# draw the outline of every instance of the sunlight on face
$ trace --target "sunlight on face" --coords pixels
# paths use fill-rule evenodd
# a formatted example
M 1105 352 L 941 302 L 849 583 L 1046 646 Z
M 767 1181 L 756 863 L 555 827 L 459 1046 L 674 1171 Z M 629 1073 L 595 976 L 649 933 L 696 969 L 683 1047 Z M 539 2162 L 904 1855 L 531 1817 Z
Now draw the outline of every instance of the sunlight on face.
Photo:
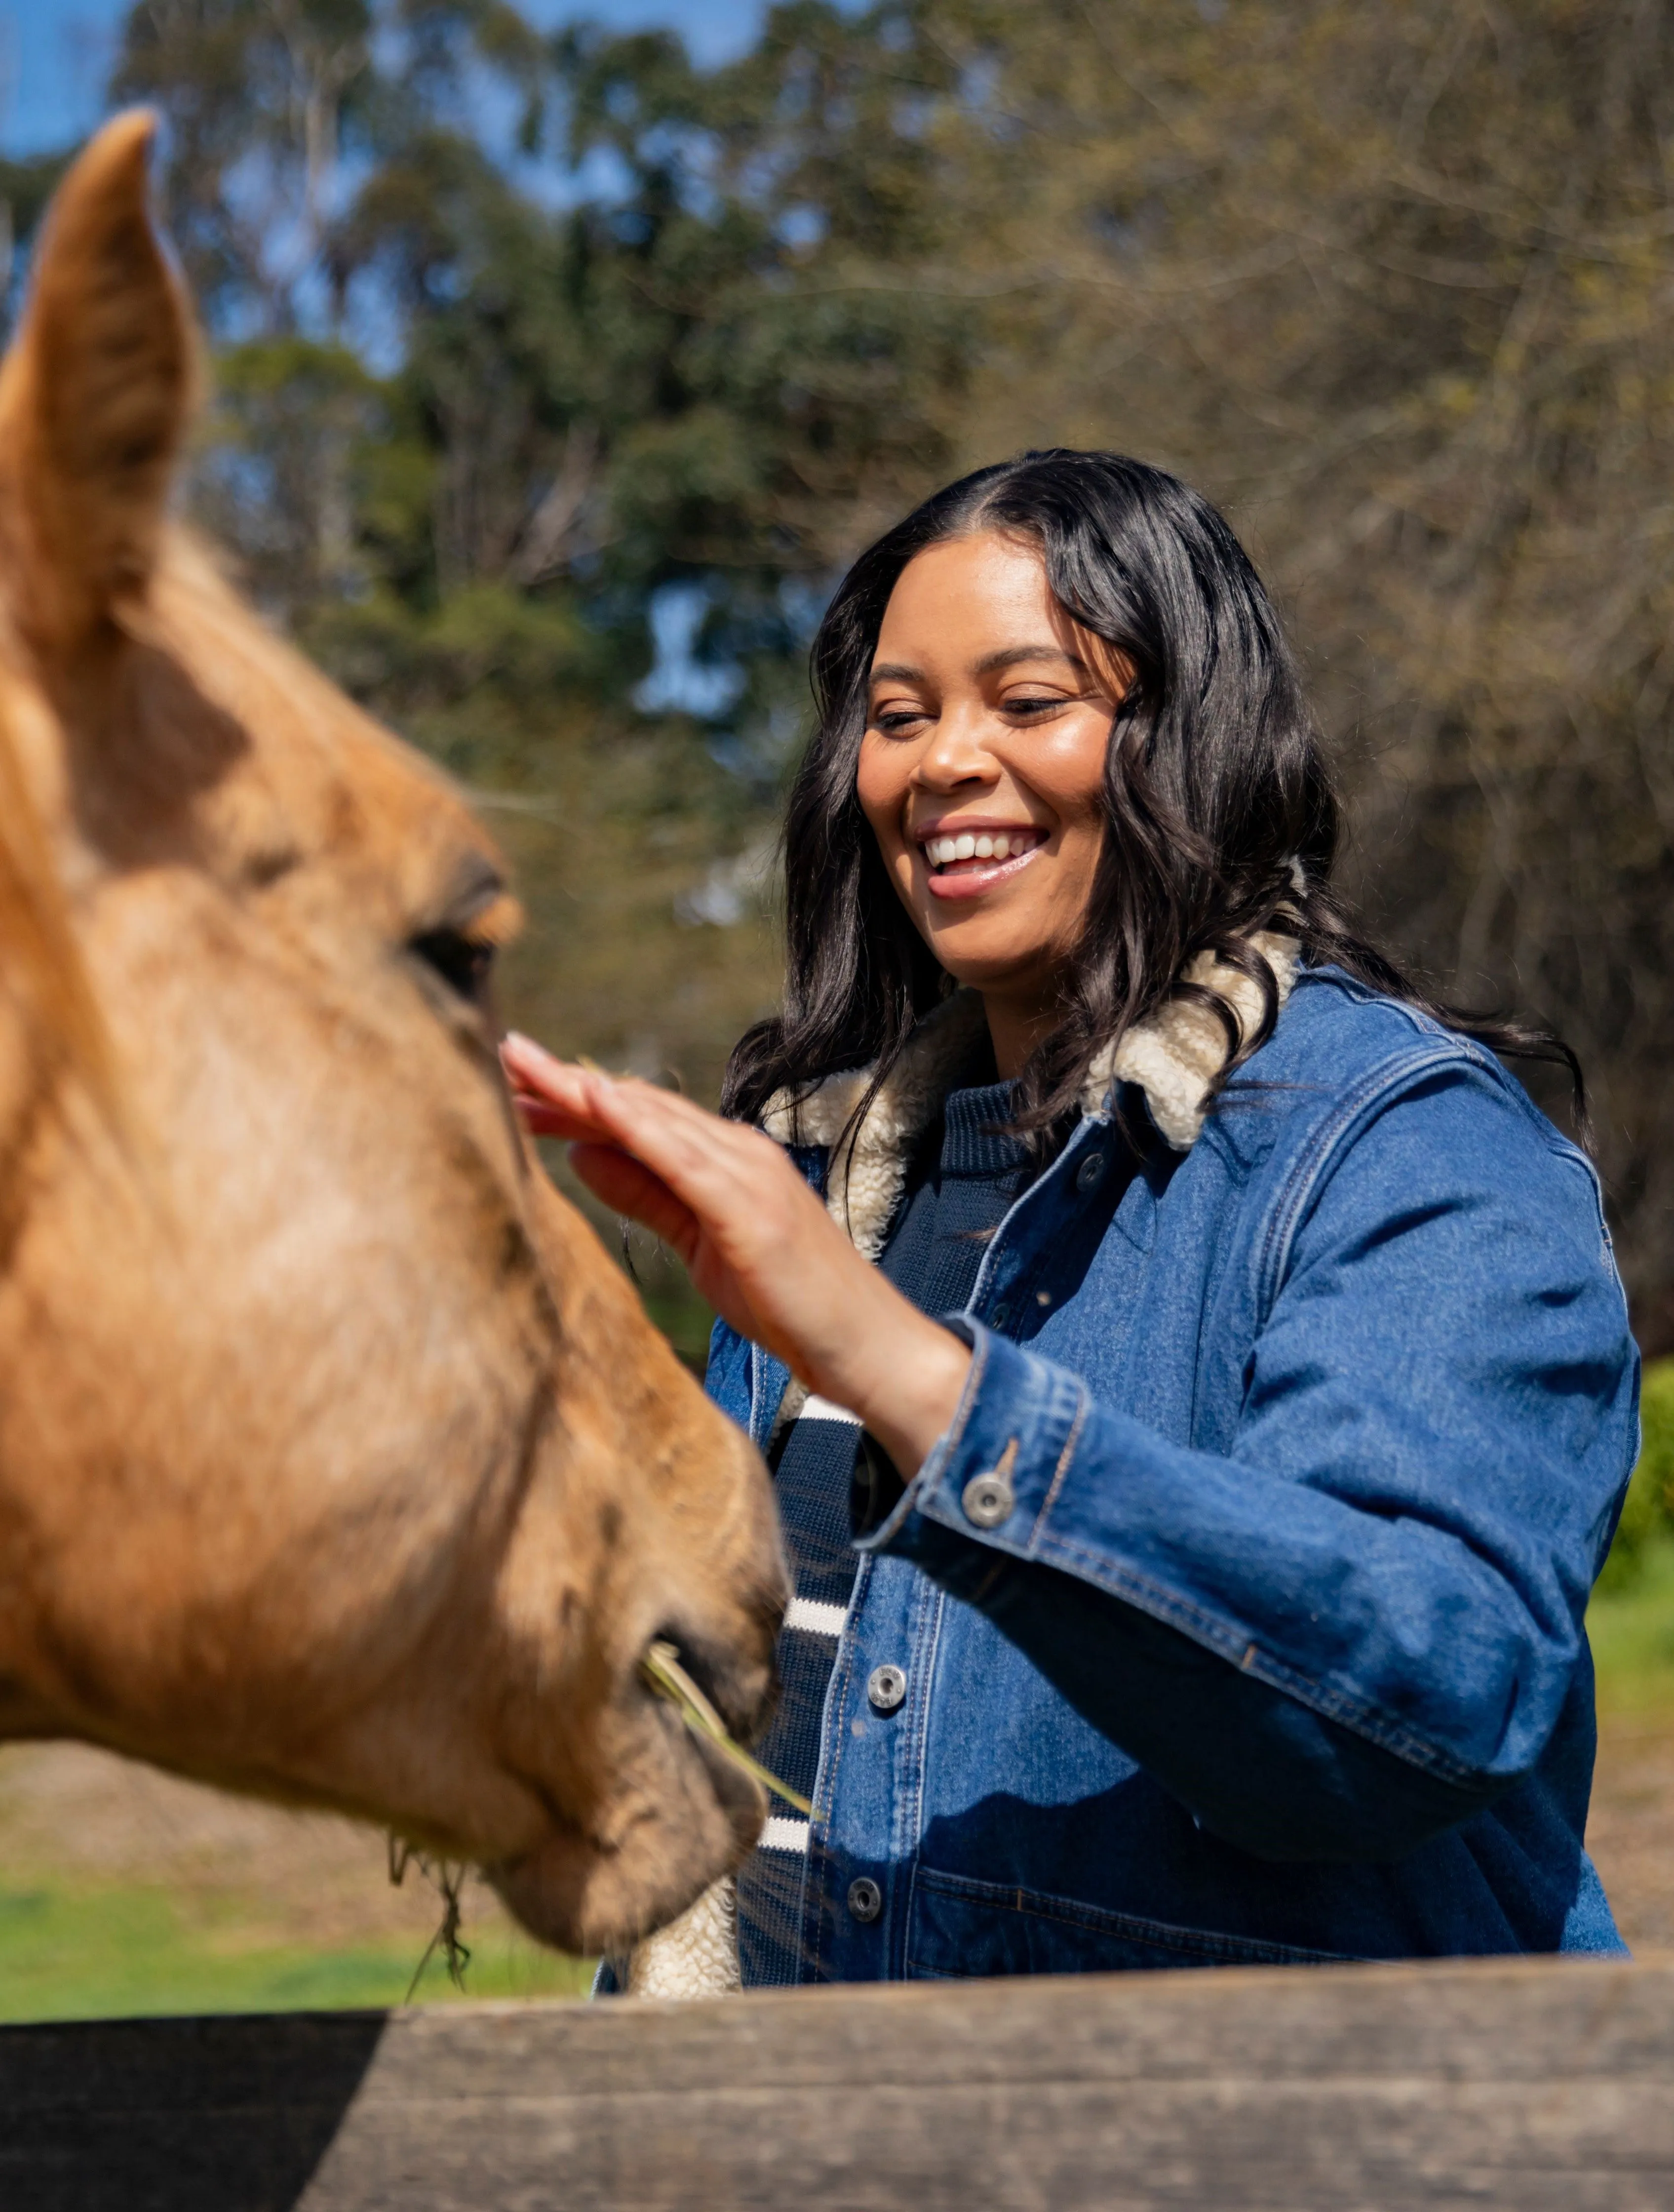
M 1039 550 L 1016 538 L 986 533 L 933 546 L 911 562 L 896 581 L 879 635 L 858 772 L 858 793 L 898 893 L 935 956 L 955 978 L 983 992 L 1004 1074 L 1052 1018 L 1057 986 L 1080 933 L 1104 834 L 1103 771 L 1112 720 L 1124 684 L 1105 651 L 1077 629 L 1052 599 Z

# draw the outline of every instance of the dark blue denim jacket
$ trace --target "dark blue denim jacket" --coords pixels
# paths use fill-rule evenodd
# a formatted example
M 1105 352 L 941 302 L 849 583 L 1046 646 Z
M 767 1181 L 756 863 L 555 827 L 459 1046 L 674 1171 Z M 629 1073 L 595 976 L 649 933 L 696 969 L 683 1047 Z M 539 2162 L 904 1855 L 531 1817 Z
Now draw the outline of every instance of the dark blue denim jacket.
M 1271 1038 L 1222 1095 L 1189 1152 L 1151 1140 L 1131 1181 L 1103 1168 L 1121 1144 L 1108 1107 L 1147 1128 L 1143 1094 L 1125 1088 L 1081 1127 L 994 1234 L 966 1313 L 974 1362 L 958 1414 L 864 1553 L 828 1693 L 805 1895 L 805 1978 L 847 1979 L 1622 1948 L 1583 1843 L 1596 1735 L 1584 1610 L 1636 1450 L 1637 1363 L 1593 1172 L 1487 1052 L 1329 969 L 1301 974 Z M 785 1392 L 786 1370 L 719 1325 L 708 1389 L 763 1443 Z M 867 1678 L 886 1662 L 905 1670 L 908 1694 L 888 1714 L 868 1705 Z M 817 1182 L 826 1154 L 798 1155 Z

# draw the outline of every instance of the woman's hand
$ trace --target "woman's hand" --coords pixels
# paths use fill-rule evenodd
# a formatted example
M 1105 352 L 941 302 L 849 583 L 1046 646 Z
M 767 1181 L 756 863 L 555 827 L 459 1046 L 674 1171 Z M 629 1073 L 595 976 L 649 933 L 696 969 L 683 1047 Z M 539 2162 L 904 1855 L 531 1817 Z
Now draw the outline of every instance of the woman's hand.
M 575 1171 L 607 1206 L 642 1222 L 680 1255 L 699 1291 L 737 1331 L 781 1358 L 810 1389 L 854 1413 L 909 1480 L 955 1414 L 971 1357 L 959 1340 L 919 1312 L 850 1243 L 779 1146 L 755 1128 L 723 1120 L 660 1088 L 563 1063 L 515 1033 L 504 1041 L 500 1055 L 526 1128 L 572 1140 Z

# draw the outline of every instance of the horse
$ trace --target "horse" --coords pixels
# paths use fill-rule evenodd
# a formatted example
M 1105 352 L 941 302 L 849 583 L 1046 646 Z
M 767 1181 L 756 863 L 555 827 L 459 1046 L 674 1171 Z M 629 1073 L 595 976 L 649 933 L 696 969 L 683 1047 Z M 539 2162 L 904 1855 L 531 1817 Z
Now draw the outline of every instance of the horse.
M 786 1588 L 771 1495 L 760 1456 L 701 1394 L 580 1215 L 557 1194 L 516 1123 L 498 1066 L 488 973 L 518 915 L 496 849 L 450 783 L 264 625 L 169 507 L 201 376 L 190 302 L 150 213 L 151 116 L 136 110 L 106 125 L 63 181 L 39 241 L 20 331 L 0 372 L 0 1739 L 73 1736 L 231 1790 L 349 1813 L 443 1856 L 478 1864 L 529 1930 L 573 1951 L 617 1948 L 675 1915 L 755 1843 L 765 1807 L 756 1788 L 652 1693 L 641 1665 L 652 1642 L 671 1642 L 730 1729 L 747 1739 L 764 1717 Z

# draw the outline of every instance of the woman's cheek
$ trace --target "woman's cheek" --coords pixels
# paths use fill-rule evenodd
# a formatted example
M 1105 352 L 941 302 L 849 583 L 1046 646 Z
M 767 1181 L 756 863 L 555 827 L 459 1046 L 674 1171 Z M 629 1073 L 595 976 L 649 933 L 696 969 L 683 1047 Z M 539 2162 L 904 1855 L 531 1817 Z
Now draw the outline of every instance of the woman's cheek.
M 1058 894 L 1055 901 L 1066 947 L 1079 940 L 1082 923 L 1091 899 L 1101 841 L 1101 825 L 1089 825 L 1083 832 L 1067 841 L 1063 849 L 1064 864 L 1057 889 Z

